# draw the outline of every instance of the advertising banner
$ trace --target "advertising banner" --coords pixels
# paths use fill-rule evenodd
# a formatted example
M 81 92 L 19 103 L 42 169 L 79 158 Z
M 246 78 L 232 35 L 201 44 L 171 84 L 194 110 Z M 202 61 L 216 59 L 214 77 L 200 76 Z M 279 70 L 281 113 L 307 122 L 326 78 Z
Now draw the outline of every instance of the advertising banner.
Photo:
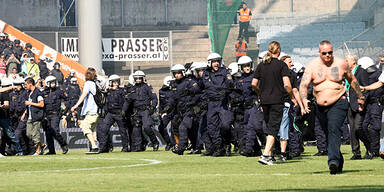
M 169 61 L 169 48 L 168 37 L 162 37 L 160 38 L 102 38 L 102 49 L 103 55 L 102 57 L 103 61 Z M 79 59 L 78 46 L 78 38 L 61 38 L 61 48 L 62 54 L 76 61 L 80 60 Z

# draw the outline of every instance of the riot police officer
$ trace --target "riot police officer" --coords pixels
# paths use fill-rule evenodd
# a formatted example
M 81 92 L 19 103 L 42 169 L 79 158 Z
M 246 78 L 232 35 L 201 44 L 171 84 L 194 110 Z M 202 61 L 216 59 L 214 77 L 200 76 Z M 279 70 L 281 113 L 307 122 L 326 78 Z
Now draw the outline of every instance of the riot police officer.
M 25 155 L 27 155 L 33 152 L 34 152 L 33 147 L 33 145 L 30 145 L 30 142 L 26 134 L 26 126 L 25 122 L 20 120 L 20 118 L 24 112 L 26 107 L 25 105 L 25 101 L 26 101 L 28 97 L 27 92 L 24 87 L 24 79 L 19 77 L 13 81 L 13 85 L 15 86 L 14 90 L 10 93 L 10 109 L 9 111 L 11 124 L 10 122 L 11 127 L 15 130 L 15 134 L 18 139 L 21 146 Z
M 75 73 L 76 73 L 74 69 L 70 69 L 69 72 L 69 76 L 65 78 L 63 85 L 64 87 L 65 88 L 70 85 L 71 79 L 75 77 Z
M 207 122 L 208 128 L 208 134 L 214 146 L 212 156 L 216 157 L 225 155 L 224 143 L 226 146 L 226 148 L 230 147 L 230 128 L 231 116 L 228 110 L 228 106 L 227 93 L 229 92 L 229 88 L 233 88 L 233 83 L 232 78 L 228 70 L 223 67 L 223 63 L 222 58 L 219 54 L 215 53 L 211 53 L 207 58 L 208 64 L 208 69 L 204 71 L 203 78 L 203 82 L 206 92 L 208 100 Z
M 172 108 L 175 109 L 180 122 L 176 125 L 172 125 L 174 133 L 179 136 L 179 141 L 177 145 L 172 149 L 172 152 L 179 155 L 183 155 L 183 154 L 187 147 L 188 143 L 188 132 L 192 127 L 192 121 L 194 114 L 192 107 L 194 104 L 192 99 L 195 93 L 199 92 L 199 87 L 195 81 L 189 78 L 186 78 L 185 73 L 185 69 L 183 65 L 177 64 L 170 69 L 175 79 L 171 85 L 172 95 L 169 100 L 169 103 L 165 110 L 166 113 Z M 164 114 L 161 116 L 165 116 L 167 114 Z
M 48 146 L 49 151 L 46 155 L 51 155 L 56 154 L 55 149 L 54 142 L 53 138 L 57 140 L 62 149 L 62 153 L 65 154 L 68 152 L 68 148 L 67 143 L 64 139 L 60 133 L 59 125 L 61 117 L 61 112 L 60 110 L 61 106 L 61 102 L 67 99 L 64 93 L 64 91 L 57 87 L 58 85 L 56 77 L 52 76 L 48 76 L 45 80 L 45 84 L 46 88 L 43 92 L 43 96 L 45 105 L 45 121 L 42 125 L 46 132 L 46 138 Z
M 131 150 L 129 144 L 129 135 L 126 126 L 124 122 L 125 112 L 124 106 L 125 102 L 125 96 L 126 94 L 123 88 L 120 88 L 120 76 L 113 74 L 108 79 L 109 84 L 109 88 L 107 92 L 105 111 L 106 109 L 106 115 L 103 122 L 102 130 L 98 131 L 99 147 L 102 152 L 109 150 L 107 146 L 110 127 L 116 122 L 117 123 L 122 140 L 122 152 L 130 152 Z
M 261 148 L 258 142 L 257 135 L 259 136 L 259 141 L 265 141 L 265 136 L 263 132 L 263 114 L 260 108 L 259 103 L 259 99 L 256 93 L 252 88 L 253 73 L 252 67 L 253 69 L 253 62 L 251 58 L 247 56 L 243 56 L 239 58 L 238 65 L 242 72 L 242 75 L 239 81 L 239 85 L 243 95 L 244 101 L 244 109 L 245 107 L 244 116 L 244 126 L 245 138 L 246 142 L 245 143 L 244 150 L 239 153 L 246 156 L 256 156 L 261 155 Z
M 3 129 L 4 133 L 8 136 L 9 140 L 8 144 L 12 144 L 15 147 L 17 156 L 18 155 L 23 155 L 23 151 L 21 147 L 18 139 L 15 134 L 14 130 L 10 127 L 9 114 L 10 101 L 9 96 L 9 92 L 4 92 L 0 93 L 0 125 Z M 1 86 L 2 88 L 12 86 L 12 82 L 11 79 L 7 78 L 3 78 L 2 80 L 1 78 Z M 1 140 L 0 147 L 0 151 L 4 152 L 5 146 L 5 140 Z
M 66 116 L 67 127 L 69 128 L 76 127 L 76 123 L 78 123 L 74 120 L 79 119 L 80 110 L 82 105 L 82 103 L 75 113 L 71 113 L 70 110 L 76 103 L 80 97 L 81 93 L 80 87 L 79 87 L 78 83 L 77 78 L 73 77 L 72 79 L 71 77 L 70 83 L 65 88 L 65 94 L 67 98 L 67 99 L 65 102 L 65 107 L 66 109 L 64 113 Z
M 152 129 L 153 121 L 151 117 L 151 113 L 153 113 L 155 107 L 158 101 L 156 95 L 152 94 L 152 89 L 145 81 L 145 72 L 138 70 L 133 75 L 134 80 L 135 84 L 132 88 L 132 93 L 128 97 L 130 105 L 133 105 L 133 122 L 134 126 L 132 134 L 132 151 L 134 152 L 141 151 L 145 150 L 145 146 L 143 146 L 144 141 L 143 141 L 141 132 L 143 128 L 145 133 L 149 138 L 153 145 L 153 150 L 157 151 L 159 147 L 159 143 Z
M 194 94 L 193 101 L 194 105 L 193 107 L 194 115 L 193 122 L 193 126 L 191 130 L 192 134 L 190 134 L 192 138 L 192 144 L 193 150 L 188 154 L 201 154 L 201 152 L 204 148 L 204 143 L 207 142 L 209 143 L 209 140 L 205 138 L 207 135 L 207 121 L 206 117 L 207 111 L 207 105 L 206 96 L 203 87 L 202 76 L 207 67 L 207 62 L 193 62 L 191 69 L 192 74 L 191 77 L 198 84 L 200 91 Z M 212 146 L 212 143 L 207 145 Z
M 371 152 L 366 152 L 364 158 L 368 159 L 372 159 L 374 157 L 379 157 L 380 139 L 380 135 L 382 118 L 383 106 L 383 99 L 384 87 L 379 88 L 368 92 L 367 100 L 366 113 L 365 118 L 363 122 L 363 128 L 364 132 L 368 133 L 369 140 L 371 147 L 370 145 Z M 381 73 L 375 66 L 374 62 L 371 58 L 367 57 L 363 57 L 358 60 L 358 64 L 360 65 L 369 73 L 368 82 L 369 85 L 378 81 L 379 77 Z
M 231 141 L 234 146 L 234 152 L 239 152 L 239 147 L 242 152 L 245 145 L 245 142 L 243 125 L 244 117 L 244 100 L 241 88 L 240 79 L 242 75 L 239 69 L 238 63 L 234 62 L 227 66 L 229 70 L 235 85 L 232 91 L 230 92 L 229 97 L 230 111 L 231 111 L 233 115 L 232 130 L 231 128 L 232 141 Z
M 159 105 L 158 110 L 159 108 L 159 114 L 161 114 L 165 113 L 164 110 L 171 97 L 171 91 L 170 87 L 171 81 L 173 81 L 174 80 L 172 76 L 166 76 L 163 81 L 163 85 L 161 89 L 159 91 Z M 173 145 L 172 145 L 170 137 L 168 133 L 167 127 L 169 123 L 172 119 L 174 114 L 170 113 L 161 118 L 159 127 L 158 128 L 159 131 L 166 143 L 165 151 L 169 151 Z

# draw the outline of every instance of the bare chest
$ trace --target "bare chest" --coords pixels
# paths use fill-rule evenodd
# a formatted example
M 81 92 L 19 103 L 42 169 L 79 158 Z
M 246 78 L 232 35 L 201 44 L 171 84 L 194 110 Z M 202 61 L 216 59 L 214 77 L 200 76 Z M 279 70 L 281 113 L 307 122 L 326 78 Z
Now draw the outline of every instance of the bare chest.
M 344 72 L 339 66 L 332 66 L 328 67 L 324 66 L 319 66 L 313 71 L 312 75 L 314 84 L 319 84 L 325 81 L 341 82 Z

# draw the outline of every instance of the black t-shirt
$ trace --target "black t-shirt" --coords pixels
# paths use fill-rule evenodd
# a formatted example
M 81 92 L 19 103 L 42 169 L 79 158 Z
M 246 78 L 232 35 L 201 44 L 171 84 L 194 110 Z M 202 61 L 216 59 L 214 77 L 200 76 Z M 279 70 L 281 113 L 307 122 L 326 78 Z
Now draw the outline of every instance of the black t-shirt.
M 293 90 L 293 88 L 297 88 L 297 76 L 295 72 L 291 70 L 289 72 L 289 77 L 292 88 Z M 290 100 L 291 100 L 289 95 L 286 91 L 285 89 L 284 96 L 284 102 L 290 102 Z
M 270 63 L 260 63 L 257 67 L 255 72 L 254 77 L 259 80 L 259 85 L 261 100 L 261 104 L 282 104 L 284 101 L 284 93 L 285 91 L 283 83 L 282 77 L 287 76 L 289 77 L 289 70 L 287 66 L 284 62 L 279 60 L 273 57 Z
M 0 93 L 0 104 L 3 105 L 4 105 L 4 102 L 7 101 L 9 102 L 9 93 L 7 92 L 2 92 L 4 93 Z M 0 109 L 0 119 L 4 119 L 8 118 L 9 114 L 8 110 L 1 108 Z

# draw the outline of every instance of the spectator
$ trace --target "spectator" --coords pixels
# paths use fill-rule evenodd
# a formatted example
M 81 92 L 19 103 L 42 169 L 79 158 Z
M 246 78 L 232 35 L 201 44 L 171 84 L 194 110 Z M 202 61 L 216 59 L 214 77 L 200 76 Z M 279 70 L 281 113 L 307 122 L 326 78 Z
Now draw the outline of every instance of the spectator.
M 6 69 L 8 76 L 12 74 L 13 72 L 13 68 L 16 68 L 16 72 L 17 74 L 19 67 L 20 69 L 21 62 L 16 58 L 14 53 L 11 53 L 11 54 L 7 61 L 7 67 Z
M 239 11 L 239 26 L 240 24 L 238 38 L 239 40 L 241 36 L 244 36 L 247 43 L 249 42 L 249 38 L 248 29 L 252 14 L 250 9 L 248 7 L 247 9 L 247 4 L 244 2 L 242 2 L 242 7 Z
M 238 61 L 241 56 L 246 56 L 247 54 L 248 49 L 247 45 L 248 46 L 246 42 L 245 43 L 244 38 L 242 35 L 239 40 L 238 39 L 238 43 L 237 41 L 235 45 L 236 53 L 236 61 Z
M 383 71 L 384 63 L 384 56 L 380 56 L 379 55 L 378 60 L 376 64 L 376 67 L 381 71 Z
M 17 68 L 12 68 L 11 72 L 12 73 L 7 76 L 13 80 L 19 77 L 18 73 Z
M 6 38 L 5 39 L 5 34 L 4 33 L 0 33 L 0 53 L 2 53 L 3 52 L 6 47 L 7 49 L 7 42 L 8 42 Z
M 34 58 L 30 58 L 28 63 L 26 64 L 27 70 L 27 75 L 34 75 L 33 78 L 36 82 L 39 76 L 40 72 L 38 64 L 36 64 Z
M 60 63 L 56 62 L 55 61 L 54 67 L 53 71 L 52 69 L 50 73 L 51 75 L 56 77 L 57 81 L 59 86 L 62 86 L 64 81 L 64 76 L 62 72 L 60 70 Z
M 28 55 L 26 56 L 30 58 L 33 57 L 34 59 L 35 55 L 32 51 L 32 45 L 29 43 L 27 43 L 25 47 L 27 48 L 23 51 L 23 55 L 25 53 Z
M 29 58 L 27 57 L 28 55 L 27 53 L 23 53 L 23 54 L 20 60 L 21 64 L 21 70 L 20 68 L 21 72 L 22 72 L 26 74 L 27 74 L 28 70 L 27 72 L 27 63 L 29 63 Z
M 98 154 L 99 150 L 96 144 L 96 129 L 99 117 L 98 114 L 98 108 L 94 99 L 94 95 L 96 94 L 96 84 L 95 82 L 97 78 L 96 71 L 94 68 L 88 68 L 85 74 L 86 81 L 84 84 L 83 91 L 79 99 L 75 105 L 71 109 L 72 112 L 75 113 L 76 109 L 84 102 L 81 112 L 81 116 L 85 116 L 84 120 L 79 121 L 78 123 L 84 134 L 91 144 L 91 150 L 86 154 Z
M 43 80 L 44 79 L 49 75 L 49 70 L 48 70 L 46 62 L 41 58 L 40 57 L 38 65 L 39 67 L 40 72 L 40 76 Z
M 8 60 L 11 54 L 14 53 L 13 46 L 14 43 L 12 42 L 8 42 L 7 47 L 8 45 L 8 47 L 4 49 L 3 53 L 5 56 L 5 60 Z
M 284 105 L 283 100 L 285 89 L 292 100 L 293 96 L 292 89 L 289 77 L 289 70 L 286 64 L 283 61 L 277 60 L 281 52 L 280 43 L 273 41 L 269 44 L 267 53 L 264 57 L 262 63 L 257 66 L 252 84 L 255 91 L 260 95 L 261 103 L 264 114 L 264 119 L 267 124 L 266 135 L 267 133 L 267 139 L 265 149 L 259 160 L 260 163 L 268 165 L 272 165 L 276 164 L 276 161 L 272 155 L 272 151 L 276 137 L 279 131 L 282 118 Z
M 22 46 L 20 44 L 20 40 L 16 39 L 15 38 L 14 43 L 13 51 L 15 54 L 15 56 L 19 61 L 21 57 L 23 52 L 24 52 L 24 50 Z
M 23 78 L 23 79 L 27 76 L 26 73 L 22 72 L 20 72 L 18 73 L 19 77 Z
M 4 57 L 6 57 L 2 54 L 1 56 L 0 54 L 0 79 L 1 79 L 5 77 L 6 77 L 6 67 L 7 69 L 6 63 Z

